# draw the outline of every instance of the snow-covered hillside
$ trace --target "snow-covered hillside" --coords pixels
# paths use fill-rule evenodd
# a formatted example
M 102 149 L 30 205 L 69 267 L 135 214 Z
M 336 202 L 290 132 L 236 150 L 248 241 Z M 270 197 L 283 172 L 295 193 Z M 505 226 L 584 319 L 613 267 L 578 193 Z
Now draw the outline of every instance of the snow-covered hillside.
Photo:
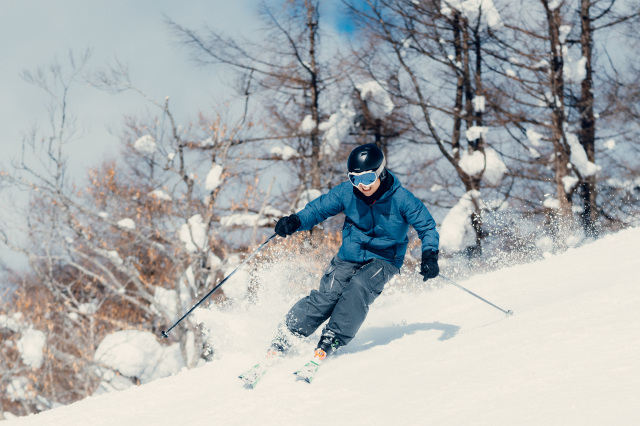
M 510 268 L 459 282 L 504 309 L 514 310 L 514 316 L 508 316 L 451 285 L 415 293 L 391 292 L 377 299 L 359 335 L 339 356 L 325 362 L 312 385 L 296 381 L 292 372 L 301 366 L 312 352 L 315 338 L 301 345 L 302 352 L 274 367 L 255 390 L 244 389 L 237 375 L 261 358 L 278 319 L 287 311 L 289 300 L 283 300 L 275 290 L 266 294 L 259 305 L 241 306 L 227 313 L 199 312 L 205 321 L 212 323 L 218 347 L 216 359 L 204 366 L 141 386 L 92 398 L 40 414 L 2 422 L 3 426 L 49 425 L 301 425 L 306 424 L 341 425 L 640 425 L 640 270 L 637 259 L 640 248 L 640 229 L 631 229 L 542 261 Z

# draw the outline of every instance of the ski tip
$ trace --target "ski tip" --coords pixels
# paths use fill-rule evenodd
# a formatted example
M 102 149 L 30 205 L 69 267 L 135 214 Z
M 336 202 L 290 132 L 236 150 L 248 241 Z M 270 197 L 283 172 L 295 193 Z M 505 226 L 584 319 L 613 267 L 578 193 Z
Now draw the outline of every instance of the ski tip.
M 303 380 L 308 383 L 311 383 L 313 380 L 313 376 L 308 376 L 304 374 L 302 370 L 293 372 L 298 380 Z
M 245 377 L 246 376 L 240 375 L 242 376 L 238 376 L 242 381 L 245 389 L 253 389 L 256 387 L 257 383 L 257 380 L 256 382 L 252 382 Z
M 301 374 L 298 374 L 302 372 L 300 371 L 298 371 L 293 373 L 296 377 L 298 380 L 302 380 L 308 383 L 311 383 L 313 379 L 313 377 L 308 377 Z

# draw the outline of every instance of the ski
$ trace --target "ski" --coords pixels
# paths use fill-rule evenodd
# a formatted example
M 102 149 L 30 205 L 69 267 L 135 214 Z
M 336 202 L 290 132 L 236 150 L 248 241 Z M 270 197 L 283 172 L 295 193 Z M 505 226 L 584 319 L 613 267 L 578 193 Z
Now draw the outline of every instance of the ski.
M 255 365 L 245 372 L 238 377 L 244 382 L 245 387 L 253 389 L 268 370 L 269 366 L 266 362 L 262 362 Z
M 313 359 L 309 361 L 303 366 L 301 370 L 297 371 L 294 373 L 299 379 L 304 380 L 309 383 L 313 382 L 314 377 L 320 366 L 321 362 L 325 359 L 327 355 L 325 351 L 321 349 L 316 349 Z
M 312 382 L 318 369 L 319 369 L 320 363 L 318 360 L 311 360 L 303 366 L 301 370 L 294 372 L 294 373 L 299 379 L 304 380 L 309 383 Z
M 243 382 L 245 387 L 251 389 L 255 388 L 260 380 L 262 379 L 270 367 L 276 364 L 280 357 L 278 352 L 274 351 L 268 351 L 267 355 L 265 360 L 255 365 L 243 373 L 238 376 Z

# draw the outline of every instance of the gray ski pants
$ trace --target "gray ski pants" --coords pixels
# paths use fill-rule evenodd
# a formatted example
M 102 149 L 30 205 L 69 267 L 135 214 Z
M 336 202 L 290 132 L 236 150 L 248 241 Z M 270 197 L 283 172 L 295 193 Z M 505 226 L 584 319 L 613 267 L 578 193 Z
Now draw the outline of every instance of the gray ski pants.
M 369 310 L 369 306 L 382 292 L 386 283 L 400 271 L 397 267 L 381 259 L 375 259 L 364 264 L 355 263 L 342 260 L 336 255 L 331 261 L 321 280 L 319 290 L 312 290 L 310 294 L 297 302 L 290 310 L 284 319 L 289 330 L 295 334 L 307 337 L 316 331 L 319 326 L 329 319 L 326 329 L 334 332 L 344 345 L 348 344 L 354 337 L 364 321 Z

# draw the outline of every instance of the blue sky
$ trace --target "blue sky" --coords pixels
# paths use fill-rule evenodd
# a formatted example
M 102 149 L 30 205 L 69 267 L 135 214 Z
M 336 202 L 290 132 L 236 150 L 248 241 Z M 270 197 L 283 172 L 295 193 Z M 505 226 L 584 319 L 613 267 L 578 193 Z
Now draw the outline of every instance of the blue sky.
M 128 64 L 135 84 L 158 100 L 170 95 L 173 107 L 190 114 L 206 108 L 222 89 L 213 69 L 203 69 L 190 62 L 187 53 L 172 41 L 164 20 L 165 15 L 185 25 L 200 27 L 205 23 L 223 30 L 231 30 L 240 23 L 249 24 L 252 20 L 252 2 L 245 0 L 230 2 L 193 1 L 185 2 L 149 0 L 100 2 L 96 1 L 9 1 L 0 2 L 0 38 L 14 42 L 2 44 L 2 66 L 0 70 L 0 91 L 3 97 L 0 109 L 4 130 L 0 143 L 5 155 L 16 152 L 24 134 L 35 124 L 46 127 L 48 100 L 44 92 L 26 83 L 19 75 L 24 70 L 34 70 L 38 67 L 47 66 L 57 59 L 64 68 L 70 50 L 79 53 L 88 48 L 93 52 L 87 71 L 95 70 L 113 62 L 116 58 Z M 84 135 L 72 143 L 70 159 L 74 166 L 95 164 L 102 156 L 117 153 L 117 140 L 107 131 L 109 127 L 117 129 L 124 114 L 141 112 L 148 107 L 143 101 L 133 96 L 123 95 L 114 96 L 78 85 L 69 95 L 70 109 L 77 117 Z
M 33 126 L 46 127 L 48 99 L 43 91 L 28 84 L 19 76 L 22 71 L 50 65 L 55 59 L 66 67 L 70 50 L 78 54 L 89 47 L 93 52 L 87 71 L 96 70 L 118 59 L 128 64 L 134 83 L 149 95 L 161 100 L 168 96 L 175 111 L 181 111 L 186 119 L 222 100 L 227 94 L 222 68 L 200 67 L 192 62 L 184 48 L 173 42 L 164 21 L 166 16 L 187 27 L 201 29 L 206 25 L 231 34 L 250 33 L 257 27 L 256 0 L 213 1 L 195 0 L 182 2 L 163 0 L 113 0 L 108 2 L 91 0 L 3 0 L 0 4 L 0 30 L 2 66 L 0 70 L 0 116 L 4 127 L 0 142 L 4 159 L 17 155 L 23 137 Z M 133 95 L 112 95 L 79 85 L 70 94 L 70 110 L 77 118 L 82 131 L 80 136 L 70 143 L 70 161 L 76 173 L 82 176 L 86 168 L 118 152 L 117 138 L 109 133 L 109 127 L 117 132 L 124 113 L 143 113 L 149 109 L 146 103 Z M 351 31 L 348 22 L 339 11 L 339 0 L 323 2 L 330 25 L 343 31 Z
M 174 42 L 165 23 L 165 16 L 188 28 L 203 29 L 205 25 L 228 34 L 250 34 L 259 27 L 257 13 L 258 0 L 190 0 L 181 2 L 165 0 L 113 0 L 109 1 L 85 0 L 1 0 L 0 8 L 0 56 L 2 64 L 0 68 L 0 121 L 3 130 L 0 134 L 0 168 L 20 157 L 22 140 L 35 127 L 48 132 L 48 110 L 50 100 L 44 91 L 25 82 L 20 75 L 25 70 L 34 71 L 39 67 L 47 67 L 57 60 L 67 71 L 69 51 L 79 54 L 87 48 L 93 51 L 86 72 L 95 71 L 115 62 L 115 58 L 127 64 L 134 84 L 153 98 L 161 101 L 168 96 L 178 120 L 186 121 L 220 103 L 231 94 L 223 67 L 202 67 L 193 63 L 184 48 Z M 65 147 L 69 160 L 69 174 L 76 182 L 85 176 L 87 169 L 118 154 L 120 145 L 117 135 L 126 114 L 149 115 L 157 113 L 148 103 L 133 93 L 112 95 L 78 83 L 69 94 L 69 112 L 77 118 L 78 133 Z M 340 9 L 340 0 L 323 0 L 325 30 L 351 31 Z M 5 202 L 0 212 L 0 220 L 12 215 Z M 8 256 L 0 250 L 0 261 Z

